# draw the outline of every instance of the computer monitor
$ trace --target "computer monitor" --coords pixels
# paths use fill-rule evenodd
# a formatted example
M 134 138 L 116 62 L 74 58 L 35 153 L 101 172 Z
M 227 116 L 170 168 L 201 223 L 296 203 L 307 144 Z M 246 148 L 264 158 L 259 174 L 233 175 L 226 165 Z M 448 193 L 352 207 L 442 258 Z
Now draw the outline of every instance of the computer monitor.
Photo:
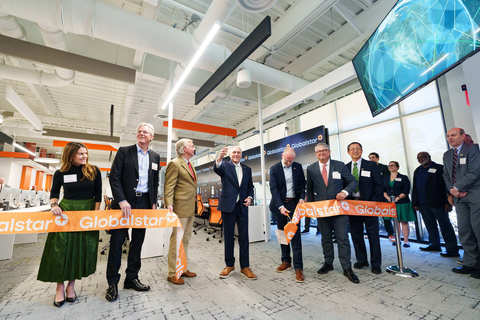
M 21 194 L 17 203 L 18 203 L 18 206 L 25 206 L 27 201 L 31 204 L 29 205 L 33 205 L 32 200 L 32 199 L 34 200 L 35 199 L 36 191 L 34 190 L 22 190 Z
M 0 193 L 0 202 L 4 203 L 6 202 L 10 202 L 12 191 L 15 189 L 11 188 L 3 187 Z
M 16 188 L 12 188 L 11 196 L 10 201 L 10 206 L 14 206 L 14 205 L 18 206 L 18 201 L 20 197 L 21 191 L 23 190 Z
M 43 206 L 44 205 L 48 202 L 47 195 L 46 191 L 38 191 L 36 198 L 35 205 L 41 205 L 43 202 Z

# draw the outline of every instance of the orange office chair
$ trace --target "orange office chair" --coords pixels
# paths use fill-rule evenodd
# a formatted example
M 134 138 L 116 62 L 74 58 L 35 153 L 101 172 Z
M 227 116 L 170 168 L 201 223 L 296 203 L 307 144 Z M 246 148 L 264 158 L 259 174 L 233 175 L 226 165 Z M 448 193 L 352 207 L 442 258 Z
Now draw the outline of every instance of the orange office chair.
M 201 194 L 197 194 L 196 198 L 197 208 L 195 215 L 196 218 L 203 219 L 203 224 L 198 224 L 197 228 L 193 230 L 193 232 L 196 236 L 198 230 L 204 228 L 204 231 L 211 230 L 213 230 L 206 224 L 206 220 L 208 220 L 210 216 L 209 214 L 209 210 L 206 209 L 203 203 L 203 202 Z
M 218 203 L 218 199 L 214 199 L 210 198 L 208 200 L 210 211 L 209 225 L 211 226 L 214 231 L 212 237 L 215 238 L 215 234 L 217 230 L 221 232 L 220 236 L 219 243 L 222 243 L 223 233 L 223 225 L 222 220 L 221 213 L 218 209 L 217 211 Z M 209 241 L 209 237 L 205 240 Z M 210 231 L 209 234 L 211 234 Z

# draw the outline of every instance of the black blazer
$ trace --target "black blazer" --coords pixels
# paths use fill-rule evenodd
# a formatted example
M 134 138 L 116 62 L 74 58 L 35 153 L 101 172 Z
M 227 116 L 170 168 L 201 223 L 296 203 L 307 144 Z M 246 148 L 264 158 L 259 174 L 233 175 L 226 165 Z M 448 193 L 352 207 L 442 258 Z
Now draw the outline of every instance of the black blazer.
M 284 171 L 282 162 L 277 163 L 270 168 L 270 189 L 272 196 L 269 207 L 271 212 L 280 213 L 279 207 L 285 206 L 286 194 L 287 189 Z M 306 183 L 302 165 L 294 161 L 291 165 L 292 170 L 292 174 L 295 196 L 297 202 L 301 199 L 305 200 L 305 189 Z
M 400 200 L 396 203 L 400 204 L 404 203 L 408 203 L 410 202 L 410 198 L 408 197 L 409 193 L 410 193 L 410 182 L 407 176 L 399 173 L 398 172 L 396 180 L 394 182 L 393 188 L 389 185 L 390 179 L 390 175 L 384 177 L 384 192 L 385 192 L 390 196 L 394 195 L 393 196 L 397 197 L 398 196 L 402 193 L 408 196 L 406 197 Z M 401 179 L 398 182 L 397 179 Z
M 347 191 L 350 195 L 354 191 L 358 183 L 342 161 L 330 160 L 330 166 L 328 178 L 328 186 L 326 186 L 321 174 L 319 163 L 320 162 L 316 161 L 307 167 L 307 201 L 311 202 L 336 199 L 336 195 L 343 190 Z M 333 171 L 340 175 L 340 178 L 333 178 Z
M 120 147 L 118 150 L 112 165 L 109 179 L 112 192 L 114 199 L 112 205 L 112 209 L 120 209 L 119 202 L 125 200 L 130 203 L 134 203 L 136 189 L 139 177 L 138 166 L 138 157 L 136 144 L 126 147 Z M 150 149 L 149 151 L 148 190 L 149 188 L 150 208 L 156 203 L 157 199 L 159 178 L 160 162 L 160 155 Z M 157 171 L 152 166 L 155 162 Z
M 431 168 L 436 172 L 429 172 L 425 189 L 427 200 L 427 205 L 433 207 L 438 208 L 442 208 L 448 203 L 446 195 L 448 193 L 443 176 L 443 165 L 438 164 L 432 161 Z M 417 207 L 418 203 L 418 191 L 416 183 L 417 172 L 423 166 L 419 166 L 414 172 L 413 182 L 412 199 L 412 205 Z
M 246 198 L 250 196 L 253 200 L 254 192 L 254 188 L 252 178 L 252 173 L 251 168 L 245 165 L 241 164 L 242 172 L 242 180 L 240 185 L 239 185 L 235 167 L 232 161 L 222 161 L 220 166 L 217 168 L 215 160 L 213 167 L 214 167 L 214 172 L 221 177 L 222 188 L 217 209 L 222 212 L 230 213 L 234 210 L 236 203 L 237 196 L 240 195 L 240 201 L 243 216 L 248 214 L 248 207 L 242 204 Z
M 369 161 L 362 158 L 361 165 L 359 169 L 359 186 L 358 186 L 361 198 L 361 200 L 370 201 L 377 201 L 382 202 L 384 198 L 383 195 L 383 179 L 379 169 L 378 165 L 374 162 Z M 350 172 L 352 171 L 353 162 L 351 161 L 346 165 Z M 352 200 L 352 193 L 348 198 Z M 362 172 L 366 175 L 368 174 L 369 176 L 363 176 Z

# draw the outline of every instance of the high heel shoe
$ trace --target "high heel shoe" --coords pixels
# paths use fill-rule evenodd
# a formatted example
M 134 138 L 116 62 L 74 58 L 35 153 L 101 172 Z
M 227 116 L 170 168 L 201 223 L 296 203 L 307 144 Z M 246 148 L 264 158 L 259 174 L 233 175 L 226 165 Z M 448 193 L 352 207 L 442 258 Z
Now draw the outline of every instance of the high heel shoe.
M 76 293 L 74 290 L 75 296 L 73 297 L 68 297 L 67 292 L 65 292 L 66 300 L 67 302 L 72 303 L 76 301 L 77 297 Z
M 54 299 L 53 305 L 58 308 L 64 305 L 65 301 L 65 299 L 61 301 L 55 301 Z

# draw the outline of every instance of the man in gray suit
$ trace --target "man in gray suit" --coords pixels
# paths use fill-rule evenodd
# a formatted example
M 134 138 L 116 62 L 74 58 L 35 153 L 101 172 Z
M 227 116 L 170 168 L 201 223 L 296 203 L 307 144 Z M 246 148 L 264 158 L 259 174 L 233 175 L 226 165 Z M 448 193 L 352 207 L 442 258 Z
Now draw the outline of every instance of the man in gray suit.
M 354 191 L 358 184 L 356 180 L 347 168 L 344 163 L 334 160 L 330 160 L 330 156 L 331 152 L 328 145 L 324 143 L 320 143 L 315 146 L 315 152 L 316 156 L 319 161 L 312 164 L 307 168 L 307 200 L 311 202 L 336 199 L 343 200 Z M 359 279 L 354 273 L 351 268 L 351 250 L 348 235 L 347 224 L 348 226 L 348 216 L 341 215 L 328 218 L 324 218 L 318 219 L 322 237 L 322 245 L 325 261 L 323 265 L 316 273 L 323 274 L 333 270 L 334 251 L 332 237 L 332 230 L 334 230 L 337 239 L 339 259 L 345 276 L 353 283 L 359 283 Z
M 480 154 L 478 144 L 464 143 L 465 135 L 464 129 L 459 128 L 452 128 L 447 133 L 447 139 L 449 143 L 453 148 L 444 153 L 443 158 L 444 168 L 443 176 L 449 193 L 448 199 L 450 203 L 455 205 L 457 215 L 459 235 L 460 241 L 464 249 L 463 266 L 451 269 L 453 272 L 461 274 L 471 274 L 471 277 L 480 279 L 480 248 L 479 244 L 480 240 Z

